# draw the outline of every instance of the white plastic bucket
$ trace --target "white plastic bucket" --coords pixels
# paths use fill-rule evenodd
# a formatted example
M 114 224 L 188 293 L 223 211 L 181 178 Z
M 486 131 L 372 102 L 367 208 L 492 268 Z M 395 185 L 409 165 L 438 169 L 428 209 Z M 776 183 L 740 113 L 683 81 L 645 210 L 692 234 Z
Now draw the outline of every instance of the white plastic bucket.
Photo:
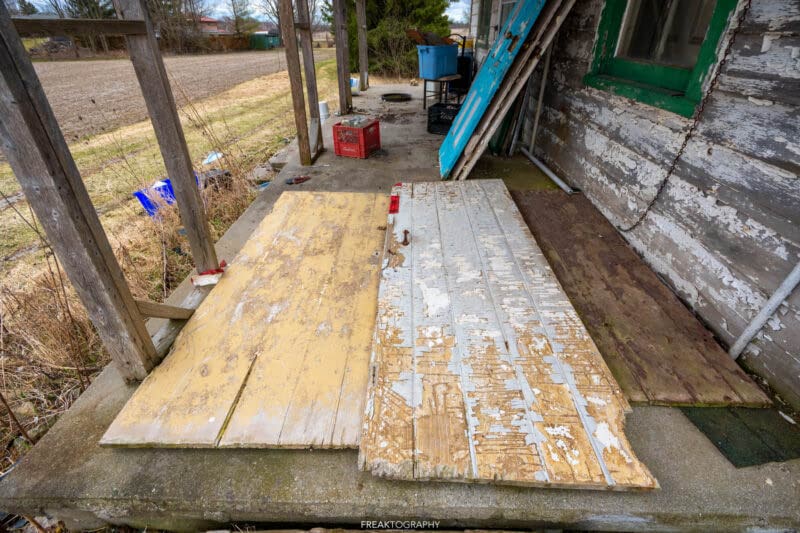
M 323 122 L 327 120 L 330 116 L 329 107 L 327 102 L 325 101 L 319 103 L 319 110 L 320 118 Z
M 350 80 L 351 94 L 356 95 L 360 94 L 360 82 L 359 78 L 351 78 Z

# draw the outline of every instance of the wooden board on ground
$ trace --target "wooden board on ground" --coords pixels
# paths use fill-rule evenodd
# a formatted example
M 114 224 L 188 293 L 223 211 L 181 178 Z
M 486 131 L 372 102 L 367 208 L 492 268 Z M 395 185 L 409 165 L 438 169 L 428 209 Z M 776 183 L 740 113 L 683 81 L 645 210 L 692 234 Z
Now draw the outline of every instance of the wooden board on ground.
M 381 252 L 384 245 L 388 199 L 385 195 L 353 193 L 284 192 L 228 268 L 220 282 L 190 318 L 165 361 L 146 378 L 104 435 L 101 444 L 132 446 L 204 447 L 225 446 L 357 447 L 364 406 L 370 345 L 374 329 Z
M 500 180 L 472 181 L 404 184 L 396 188 L 400 210 L 389 218 L 389 234 L 378 299 L 378 316 L 360 453 L 360 467 L 377 475 L 398 479 L 495 482 L 532 486 L 604 489 L 655 488 L 658 484 L 644 465 L 637 460 L 623 432 L 624 414 L 630 407 L 568 300 Z
M 582 195 L 567 195 L 559 191 L 515 191 L 511 194 L 557 276 L 630 402 L 669 405 L 733 405 L 754 407 L 769 405 L 770 400 L 739 366 L 721 348 L 710 333 L 630 247 L 599 211 Z

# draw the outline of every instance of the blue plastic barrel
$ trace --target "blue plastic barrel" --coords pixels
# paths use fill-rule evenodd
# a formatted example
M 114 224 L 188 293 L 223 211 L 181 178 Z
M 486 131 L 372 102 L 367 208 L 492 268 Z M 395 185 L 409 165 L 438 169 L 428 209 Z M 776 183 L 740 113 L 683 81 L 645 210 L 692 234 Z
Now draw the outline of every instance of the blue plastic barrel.
M 427 45 L 417 45 L 419 62 L 419 78 L 424 79 L 433 80 L 449 75 L 456 74 L 458 69 L 457 60 L 459 47 L 456 44 L 435 46 Z

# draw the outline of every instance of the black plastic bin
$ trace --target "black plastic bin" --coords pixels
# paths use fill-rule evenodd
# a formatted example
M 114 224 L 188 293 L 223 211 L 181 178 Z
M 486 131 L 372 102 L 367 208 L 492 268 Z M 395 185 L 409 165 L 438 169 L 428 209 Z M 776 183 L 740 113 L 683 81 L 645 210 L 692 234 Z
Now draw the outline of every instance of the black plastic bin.
M 428 109 L 428 114 L 427 131 L 432 134 L 443 135 L 447 134 L 451 125 L 459 111 L 461 104 L 439 103 L 431 105 Z

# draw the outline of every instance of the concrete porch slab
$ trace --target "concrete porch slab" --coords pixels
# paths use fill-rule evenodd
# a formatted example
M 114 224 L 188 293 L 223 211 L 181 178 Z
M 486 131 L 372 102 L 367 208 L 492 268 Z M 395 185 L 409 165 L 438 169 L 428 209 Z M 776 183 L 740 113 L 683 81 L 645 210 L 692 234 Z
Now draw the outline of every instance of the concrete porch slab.
M 112 364 L 7 477 L 0 481 L 0 509 L 23 514 L 57 516 L 73 528 L 88 528 L 110 523 L 155 528 L 190 530 L 243 522 L 276 526 L 290 524 L 307 528 L 314 525 L 358 526 L 362 520 L 440 520 L 443 528 L 496 528 L 525 529 L 549 526 L 582 529 L 644 530 L 713 530 L 788 529 L 800 527 L 800 460 L 739 469 L 734 468 L 679 410 L 663 407 L 637 407 L 627 418 L 626 432 L 636 453 L 658 479 L 662 490 L 649 493 L 592 492 L 453 483 L 387 481 L 357 470 L 357 451 L 130 449 L 101 448 L 97 442 L 133 392 Z M 373 87 L 353 103 L 371 114 L 387 114 L 380 125 L 386 154 L 363 161 L 336 158 L 330 150 L 321 156 L 314 167 L 302 169 L 292 160 L 217 245 L 221 258 L 232 258 L 284 189 L 387 191 L 397 181 L 436 180 L 436 152 L 441 138 L 426 134 L 418 87 Z M 399 90 L 415 93 L 417 99 L 405 104 L 384 105 L 379 100 L 380 93 Z M 168 301 L 177 304 L 193 297 L 191 285 L 184 283 Z M 282 181 L 300 173 L 312 176 L 312 181 L 287 187 Z M 329 120 L 326 129 L 326 146 L 332 147 Z M 161 322 L 151 321 L 148 327 L 157 328 Z

